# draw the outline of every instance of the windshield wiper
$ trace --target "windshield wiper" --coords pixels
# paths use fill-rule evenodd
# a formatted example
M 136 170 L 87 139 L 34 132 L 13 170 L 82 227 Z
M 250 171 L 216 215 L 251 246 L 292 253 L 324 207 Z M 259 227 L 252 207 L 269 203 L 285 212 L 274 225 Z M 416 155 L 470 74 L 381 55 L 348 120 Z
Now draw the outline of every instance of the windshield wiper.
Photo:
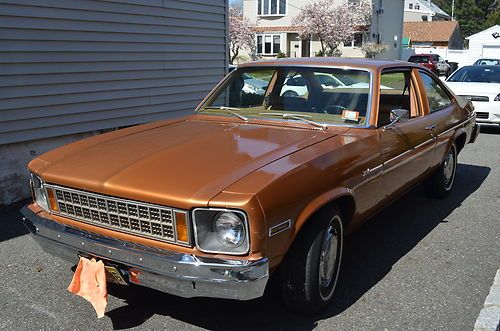
M 303 114 L 296 114 L 296 115 L 285 113 L 284 113 L 262 112 L 264 113 L 259 113 L 259 115 L 270 116 L 280 117 L 284 119 L 293 119 L 301 121 L 320 128 L 324 130 L 327 130 L 327 125 L 323 124 L 307 119 L 308 118 L 312 118 L 312 116 Z
M 242 120 L 246 122 L 248 122 L 248 118 L 240 114 L 236 113 L 236 111 L 240 111 L 240 109 L 238 108 L 229 107 L 221 106 L 209 106 L 204 108 L 204 109 L 215 110 L 221 110 L 225 111 L 226 114 L 229 114 L 237 117 Z

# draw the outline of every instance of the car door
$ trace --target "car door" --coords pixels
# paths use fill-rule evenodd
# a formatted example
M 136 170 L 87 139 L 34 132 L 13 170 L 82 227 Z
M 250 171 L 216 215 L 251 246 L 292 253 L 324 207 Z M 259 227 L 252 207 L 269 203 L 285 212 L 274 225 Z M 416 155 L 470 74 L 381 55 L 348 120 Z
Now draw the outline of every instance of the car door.
M 393 196 L 404 190 L 424 175 L 430 166 L 430 160 L 434 146 L 434 142 L 429 120 L 425 115 L 420 96 L 416 69 L 384 70 L 381 75 L 381 86 L 377 124 L 377 131 L 379 138 L 382 169 L 381 186 L 381 192 L 388 198 Z M 395 109 L 405 109 L 409 111 L 408 117 L 392 124 L 390 111 Z
M 428 115 L 426 116 L 429 122 L 430 131 L 435 140 L 435 147 L 430 162 L 430 166 L 434 167 L 440 164 L 449 146 L 454 134 L 453 130 L 448 130 L 458 123 L 458 118 L 454 115 L 457 111 L 458 106 L 454 97 L 448 90 L 440 80 L 435 78 L 423 70 L 418 70 L 419 79 L 422 92 L 425 101 L 424 104 L 425 110 Z

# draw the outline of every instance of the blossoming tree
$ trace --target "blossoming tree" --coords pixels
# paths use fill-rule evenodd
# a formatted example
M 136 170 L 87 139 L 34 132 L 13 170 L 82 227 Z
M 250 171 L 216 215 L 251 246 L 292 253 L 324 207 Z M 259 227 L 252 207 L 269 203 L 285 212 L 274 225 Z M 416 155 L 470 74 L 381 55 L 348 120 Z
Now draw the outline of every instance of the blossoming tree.
M 247 18 L 243 17 L 242 13 L 240 9 L 235 7 L 230 7 L 229 12 L 229 23 L 228 30 L 229 38 L 230 60 L 231 65 L 240 54 L 240 51 L 244 49 L 250 50 L 252 53 L 255 47 L 255 34 L 252 28 L 251 22 Z
M 300 39 L 306 39 L 315 36 L 319 38 L 323 55 L 336 55 L 341 54 L 339 47 L 345 40 L 352 40 L 357 29 L 370 24 L 372 9 L 371 0 L 347 1 L 338 2 L 329 0 L 321 0 L 304 6 L 298 16 L 293 19 L 293 23 L 297 29 Z

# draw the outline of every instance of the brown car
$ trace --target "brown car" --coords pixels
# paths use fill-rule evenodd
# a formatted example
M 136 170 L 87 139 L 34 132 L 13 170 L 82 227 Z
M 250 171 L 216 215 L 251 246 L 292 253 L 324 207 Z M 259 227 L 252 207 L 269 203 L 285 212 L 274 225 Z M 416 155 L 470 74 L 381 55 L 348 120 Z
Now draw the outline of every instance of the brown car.
M 200 296 L 246 300 L 261 296 L 271 274 L 277 277 L 286 305 L 298 311 L 317 311 L 332 300 L 341 262 L 344 236 L 421 181 L 431 196 L 443 198 L 452 190 L 456 171 L 457 157 L 466 144 L 475 140 L 478 130 L 471 103 L 457 98 L 440 80 L 426 69 L 411 63 L 388 61 L 319 58 L 271 61 L 242 65 L 223 80 L 205 99 L 191 116 L 137 126 L 100 135 L 61 147 L 38 157 L 29 164 L 34 203 L 23 208 L 24 222 L 46 251 L 76 262 L 79 256 L 97 257 L 114 270 L 114 280 L 120 283 L 134 283 L 184 297 Z M 291 86 L 297 86 L 294 95 L 284 94 Z

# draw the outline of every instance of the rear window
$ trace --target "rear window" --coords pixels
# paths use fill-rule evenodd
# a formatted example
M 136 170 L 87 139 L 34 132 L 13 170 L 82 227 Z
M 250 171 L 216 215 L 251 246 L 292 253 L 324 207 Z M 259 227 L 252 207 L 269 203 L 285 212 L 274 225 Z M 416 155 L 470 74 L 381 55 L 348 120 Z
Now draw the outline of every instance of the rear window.
M 428 56 L 411 56 L 408 61 L 410 62 L 417 63 L 425 63 L 429 62 L 430 57 Z

